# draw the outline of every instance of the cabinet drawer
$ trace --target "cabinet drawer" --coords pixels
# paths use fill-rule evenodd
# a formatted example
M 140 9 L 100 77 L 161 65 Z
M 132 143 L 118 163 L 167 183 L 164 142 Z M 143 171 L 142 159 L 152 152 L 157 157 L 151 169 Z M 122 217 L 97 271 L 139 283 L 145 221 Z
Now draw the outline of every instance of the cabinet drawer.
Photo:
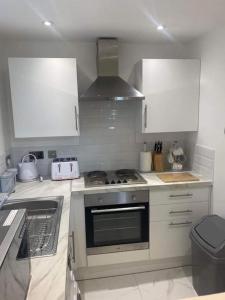
M 209 215 L 209 203 L 207 202 L 191 202 L 189 203 L 174 203 L 162 205 L 155 205 L 151 206 L 150 211 L 150 222 L 157 221 L 162 221 L 175 219 L 183 217 L 187 217 L 191 219 L 194 223 L 196 221 L 205 215 Z
M 151 223 L 150 232 L 150 255 L 151 259 L 160 259 L 173 257 L 186 256 L 190 255 L 191 251 L 191 244 L 189 236 L 190 230 L 192 225 L 192 221 L 187 218 L 185 219 L 181 219 L 174 221 L 155 222 Z
M 210 197 L 210 187 L 194 188 L 178 188 L 174 187 L 174 188 L 165 189 L 154 191 L 150 191 L 150 205 L 166 204 L 173 203 L 196 202 L 205 202 L 209 201 Z

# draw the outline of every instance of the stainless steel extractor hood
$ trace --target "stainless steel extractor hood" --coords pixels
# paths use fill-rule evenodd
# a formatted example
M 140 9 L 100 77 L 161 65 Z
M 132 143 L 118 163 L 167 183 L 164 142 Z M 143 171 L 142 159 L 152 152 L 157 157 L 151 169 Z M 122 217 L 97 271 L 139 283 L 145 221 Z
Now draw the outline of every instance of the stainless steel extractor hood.
M 117 101 L 132 100 L 142 100 L 146 97 L 120 77 L 118 75 L 118 40 L 114 38 L 101 38 L 97 40 L 97 66 L 98 76 L 97 78 L 80 98 L 86 100 L 113 100 Z

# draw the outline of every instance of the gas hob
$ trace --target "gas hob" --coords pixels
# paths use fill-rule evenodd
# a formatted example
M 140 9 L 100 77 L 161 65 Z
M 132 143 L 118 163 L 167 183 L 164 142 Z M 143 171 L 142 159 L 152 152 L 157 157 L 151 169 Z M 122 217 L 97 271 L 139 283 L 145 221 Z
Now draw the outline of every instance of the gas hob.
M 145 184 L 146 182 L 145 180 L 136 170 L 132 169 L 119 169 L 121 170 L 109 171 L 94 171 L 88 172 L 84 174 L 85 186 L 88 187 L 92 187 L 110 185 L 120 185 L 141 184 Z

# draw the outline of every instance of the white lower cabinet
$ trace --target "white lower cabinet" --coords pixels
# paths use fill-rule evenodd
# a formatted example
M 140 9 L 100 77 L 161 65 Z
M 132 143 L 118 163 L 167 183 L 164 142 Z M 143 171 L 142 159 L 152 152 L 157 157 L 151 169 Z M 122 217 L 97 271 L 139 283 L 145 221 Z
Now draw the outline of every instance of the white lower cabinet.
M 190 221 L 181 219 L 176 221 L 176 223 L 187 223 L 182 225 L 172 225 L 171 221 L 171 226 L 169 221 L 158 222 L 152 222 L 150 226 L 151 226 L 151 230 L 150 234 L 151 238 L 150 247 L 150 255 L 151 259 L 162 259 L 172 257 L 178 257 L 183 256 L 190 255 L 190 247 L 189 234 L 191 226 Z
M 210 192 L 211 188 L 209 187 L 195 187 L 183 188 L 175 186 L 167 189 L 156 190 L 150 191 L 150 204 L 153 205 L 166 204 L 179 203 L 202 202 L 206 202 L 210 200 Z
M 188 262 L 191 251 L 191 242 L 189 236 L 192 225 L 204 216 L 210 214 L 210 205 L 211 187 L 187 187 L 183 188 L 174 185 L 174 187 L 150 190 L 149 206 L 150 216 L 149 232 L 150 234 L 150 249 L 122 252 L 93 255 L 87 255 L 86 248 L 86 231 L 85 218 L 84 195 L 76 193 L 72 194 L 70 213 L 70 243 L 69 252 L 71 260 L 71 267 L 78 279 L 87 279 L 108 276 L 112 276 L 156 269 L 169 268 L 167 267 L 181 266 L 187 260 Z
M 204 216 L 209 214 L 210 208 L 210 188 L 206 187 L 206 188 L 178 190 L 174 194 L 174 190 L 170 189 L 162 191 L 154 191 L 151 195 L 150 191 L 150 259 L 161 259 L 178 257 L 189 256 L 191 253 L 191 244 L 189 236 L 192 225 Z M 169 195 L 178 195 L 178 197 L 164 197 Z M 156 198 L 159 204 L 156 206 Z M 193 197 L 193 195 L 199 195 L 197 197 Z M 187 195 L 192 195 L 192 196 L 185 196 Z
M 208 214 L 209 210 L 209 203 L 207 202 L 186 202 L 188 203 L 183 203 L 179 204 L 175 203 L 164 205 L 159 205 L 151 206 L 150 215 L 150 220 L 151 222 L 160 221 L 164 221 L 168 220 L 170 222 L 176 221 L 176 219 L 186 220 L 190 220 L 191 222 L 195 222 L 200 218 L 203 216 Z

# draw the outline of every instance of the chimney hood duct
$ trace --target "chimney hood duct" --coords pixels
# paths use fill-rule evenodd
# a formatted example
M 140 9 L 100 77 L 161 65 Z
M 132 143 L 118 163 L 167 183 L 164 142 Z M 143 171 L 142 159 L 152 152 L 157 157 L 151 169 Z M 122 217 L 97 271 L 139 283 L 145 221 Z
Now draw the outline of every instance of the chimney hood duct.
M 98 76 L 97 78 L 80 98 L 86 100 L 112 100 L 116 101 L 133 100 L 141 100 L 145 99 L 144 95 L 142 94 L 132 86 L 118 76 L 118 43 L 117 39 L 113 38 L 101 38 L 97 40 L 97 68 Z

